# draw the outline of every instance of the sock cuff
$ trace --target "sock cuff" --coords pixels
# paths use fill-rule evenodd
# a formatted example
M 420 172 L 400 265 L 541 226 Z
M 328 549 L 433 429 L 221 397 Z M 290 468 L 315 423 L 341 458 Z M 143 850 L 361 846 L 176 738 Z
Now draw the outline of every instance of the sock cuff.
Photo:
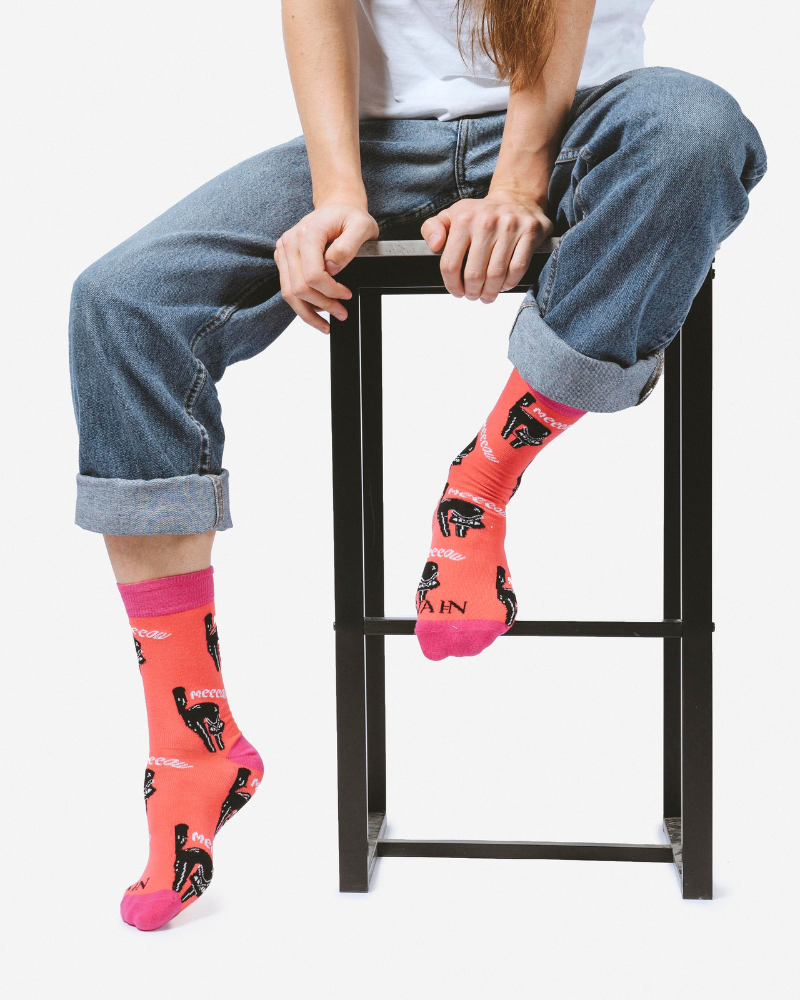
M 117 584 L 129 618 L 144 618 L 161 616 L 191 610 L 209 603 L 214 600 L 213 566 L 200 571 L 127 584 Z
M 587 411 L 575 408 L 558 402 L 547 397 L 542 393 L 534 388 L 528 383 L 529 386 L 537 396 L 540 402 L 555 412 L 563 416 L 576 419 L 586 414 Z

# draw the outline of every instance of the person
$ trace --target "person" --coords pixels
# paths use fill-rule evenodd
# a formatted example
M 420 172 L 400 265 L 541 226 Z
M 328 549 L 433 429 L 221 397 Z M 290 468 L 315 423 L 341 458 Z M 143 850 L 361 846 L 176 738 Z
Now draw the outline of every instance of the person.
M 553 234 L 561 238 L 515 319 L 508 353 L 515 370 L 486 421 L 452 464 L 433 518 L 433 537 L 417 592 L 417 635 L 426 657 L 476 655 L 512 624 L 517 606 L 503 544 L 507 505 L 531 459 L 589 412 L 613 412 L 642 403 L 658 380 L 664 350 L 679 328 L 721 242 L 743 221 L 750 191 L 767 170 L 759 135 L 729 93 L 707 80 L 674 69 L 643 67 L 643 23 L 652 0 L 338 0 L 282 0 L 285 46 L 304 136 L 253 157 L 208 182 L 87 269 L 75 282 L 70 322 L 73 395 L 80 440 L 76 523 L 104 535 L 134 637 L 145 689 L 150 739 L 145 792 L 150 839 L 148 868 L 122 897 L 122 918 L 142 930 L 161 926 L 206 891 L 213 871 L 213 836 L 227 818 L 250 798 L 263 777 L 264 763 L 233 722 L 222 677 L 210 558 L 215 533 L 232 527 L 217 385 L 228 366 L 266 349 L 295 316 L 326 334 L 326 314 L 344 320 L 350 293 L 337 277 L 366 240 L 423 237 L 440 256 L 443 281 L 453 296 L 489 303 L 520 281 L 535 248 Z

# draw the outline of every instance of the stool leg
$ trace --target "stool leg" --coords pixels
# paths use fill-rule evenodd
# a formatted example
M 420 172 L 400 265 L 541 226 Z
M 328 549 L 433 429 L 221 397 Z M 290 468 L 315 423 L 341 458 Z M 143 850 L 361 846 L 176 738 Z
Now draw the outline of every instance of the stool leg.
M 666 350 L 664 374 L 664 509 L 663 560 L 663 616 L 665 620 L 679 620 L 681 616 L 681 578 L 680 379 L 680 331 Z M 681 792 L 681 707 L 680 684 L 681 638 L 663 638 L 663 817 L 670 840 L 680 842 Z
M 364 613 L 361 406 L 359 303 L 358 290 L 353 289 L 353 297 L 348 304 L 348 320 L 339 323 L 331 316 L 331 378 L 334 566 L 336 633 L 336 691 L 340 890 L 352 892 L 368 891 L 370 863 L 368 837 L 367 758 Z
M 681 342 L 681 398 L 682 612 L 683 626 L 681 676 L 682 706 L 682 832 L 683 898 L 712 899 L 712 465 L 712 275 L 710 271 L 683 326 Z
M 381 296 L 379 291 L 363 291 L 361 295 L 361 370 L 364 512 L 364 546 L 365 615 L 369 617 L 384 617 L 383 444 L 382 413 L 382 321 Z M 371 850 L 385 827 L 386 797 L 385 694 L 385 636 L 366 636 L 366 653 L 369 841 Z

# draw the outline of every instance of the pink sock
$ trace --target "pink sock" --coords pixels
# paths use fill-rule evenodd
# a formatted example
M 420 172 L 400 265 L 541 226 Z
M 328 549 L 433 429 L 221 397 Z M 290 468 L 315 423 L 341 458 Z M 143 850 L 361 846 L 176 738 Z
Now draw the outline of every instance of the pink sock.
M 127 610 L 145 692 L 149 735 L 149 755 L 145 772 L 144 793 L 149 835 L 149 859 L 143 875 L 128 888 L 121 902 L 122 920 L 144 931 L 159 928 L 207 891 L 214 871 L 214 836 L 251 799 L 263 777 L 263 764 L 257 752 L 242 735 L 233 719 L 221 670 L 221 654 L 215 614 L 212 568 L 202 571 L 119 586 Z
M 534 390 L 514 370 L 500 398 L 476 437 L 454 460 L 433 520 L 433 538 L 417 592 L 417 622 L 415 631 L 425 657 L 436 660 L 451 656 L 471 656 L 481 652 L 512 625 L 518 610 L 504 549 L 507 503 L 520 485 L 522 474 L 539 451 L 579 419 L 586 412 L 556 402 Z

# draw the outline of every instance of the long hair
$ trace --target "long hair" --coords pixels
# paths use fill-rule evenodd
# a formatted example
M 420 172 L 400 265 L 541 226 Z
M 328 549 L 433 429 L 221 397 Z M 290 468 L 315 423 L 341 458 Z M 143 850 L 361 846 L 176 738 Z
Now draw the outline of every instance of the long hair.
M 555 33 L 555 14 L 556 0 L 456 0 L 456 13 L 460 39 L 469 38 L 470 55 L 474 56 L 476 48 L 483 52 L 494 65 L 500 79 L 507 80 L 515 89 L 532 85 L 539 77 L 552 49 Z

